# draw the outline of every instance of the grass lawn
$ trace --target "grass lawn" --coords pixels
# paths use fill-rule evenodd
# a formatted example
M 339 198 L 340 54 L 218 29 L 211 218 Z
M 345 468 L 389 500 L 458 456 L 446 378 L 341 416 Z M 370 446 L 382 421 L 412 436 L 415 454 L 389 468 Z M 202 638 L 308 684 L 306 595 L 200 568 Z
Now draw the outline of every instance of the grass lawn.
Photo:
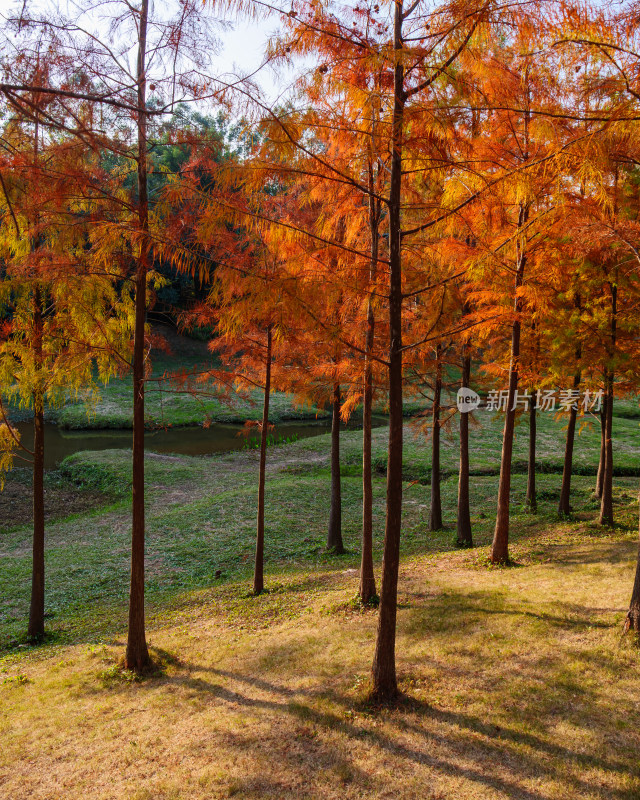
M 262 418 L 262 394 L 258 391 L 249 394 L 248 398 L 236 396 L 231 404 L 219 398 L 219 392 L 213 383 L 202 382 L 192 379 L 189 384 L 191 391 L 184 387 L 180 390 L 166 377 L 179 370 L 197 373 L 220 364 L 207 349 L 206 343 L 179 336 L 170 328 L 161 325 L 161 333 L 167 340 L 169 352 L 156 351 L 152 352 L 152 379 L 146 386 L 145 407 L 147 423 L 150 427 L 167 425 L 180 426 L 202 425 L 205 420 L 213 422 L 238 423 Z M 50 418 L 62 426 L 70 429 L 97 428 L 132 428 L 132 375 L 128 374 L 121 378 L 111 380 L 108 385 L 101 387 L 99 400 L 92 405 L 81 400 L 50 411 Z M 293 403 L 291 396 L 280 392 L 273 392 L 270 404 L 270 419 L 275 423 L 287 420 L 311 419 L 328 414 L 314 406 L 298 406 Z
M 562 422 L 540 414 L 539 515 L 523 513 L 526 476 L 518 467 L 512 483 L 512 568 L 487 568 L 486 557 L 494 522 L 500 442 L 500 421 L 478 411 L 479 428 L 472 430 L 472 519 L 476 548 L 454 551 L 457 443 L 445 442 L 443 498 L 447 531 L 427 533 L 429 447 L 407 427 L 403 534 L 397 644 L 399 676 L 408 700 L 396 710 L 373 709 L 365 703 L 377 616 L 353 603 L 358 581 L 360 509 L 359 432 L 343 435 L 344 537 L 349 553 L 339 558 L 324 553 L 329 485 L 329 435 L 269 450 L 266 560 L 267 595 L 248 597 L 253 552 L 257 454 L 253 451 L 203 458 L 148 454 L 148 636 L 161 672 L 140 682 L 118 669 L 125 637 L 129 537 L 128 458 L 121 450 L 75 455 L 65 465 L 58 483 L 95 494 L 106 505 L 49 523 L 47 546 L 49 641 L 35 648 L 24 644 L 30 559 L 28 526 L 7 528 L 0 535 L 0 737 L 0 798 L 132 798 L 150 800 L 222 798 L 484 798 L 637 800 L 640 795 L 640 651 L 619 634 L 631 591 L 637 546 L 638 421 L 624 404 L 614 422 L 616 528 L 604 531 L 596 526 L 597 506 L 591 495 L 599 443 L 597 431 L 584 431 L 577 443 L 573 520 L 556 519 L 562 449 Z M 384 524 L 385 429 L 375 430 L 374 522 L 378 575 Z M 528 444 L 523 427 L 516 441 L 516 465 L 523 462 Z

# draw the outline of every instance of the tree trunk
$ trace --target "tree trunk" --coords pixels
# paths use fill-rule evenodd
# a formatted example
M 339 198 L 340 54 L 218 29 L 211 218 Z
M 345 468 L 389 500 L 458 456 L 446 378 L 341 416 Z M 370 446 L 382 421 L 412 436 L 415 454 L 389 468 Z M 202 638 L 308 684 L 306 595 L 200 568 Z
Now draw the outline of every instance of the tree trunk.
M 529 440 L 528 463 L 528 474 L 525 504 L 528 509 L 533 513 L 537 513 L 536 485 L 535 481 L 536 459 L 536 391 L 533 387 L 531 390 L 529 406 Z
M 473 547 L 473 542 L 470 515 L 469 468 L 469 413 L 460 413 L 460 450 L 457 517 L 457 526 L 456 547 Z M 470 380 L 471 362 L 468 345 L 464 343 L 462 354 L 462 378 L 461 385 L 463 389 L 469 387 Z
M 125 667 L 136 672 L 145 671 L 150 663 L 145 631 L 144 563 L 145 557 L 144 414 L 144 353 L 146 310 L 146 288 L 149 259 L 147 169 L 147 119 L 144 111 L 146 104 L 146 45 L 148 14 L 148 0 L 142 0 L 140 11 L 137 74 L 137 98 L 139 110 L 137 114 L 138 138 L 137 169 L 138 197 L 138 224 L 141 234 L 140 247 L 135 280 L 135 319 L 133 369 L 133 386 L 132 521 L 131 572 L 127 647 L 125 657 Z
M 572 461 L 578 408 L 576 399 L 576 403 L 571 408 L 568 422 L 561 490 L 558 511 L 560 515 L 568 516 L 571 512 L 570 498 L 572 471 Z M 579 369 L 574 376 L 574 382 L 573 386 L 574 390 L 578 390 L 581 379 L 581 373 Z M 579 360 L 581 353 L 579 347 L 576 356 Z
M 372 507 L 373 501 L 371 448 L 372 444 L 372 419 L 373 385 L 372 360 L 375 332 L 375 318 L 373 304 L 373 294 L 378 267 L 379 239 L 379 229 L 381 213 L 381 202 L 375 195 L 374 166 L 370 157 L 368 165 L 369 211 L 370 246 L 371 252 L 369 271 L 370 292 L 367 301 L 367 322 L 365 348 L 363 399 L 363 502 L 362 547 L 359 593 L 362 604 L 369 604 L 376 596 L 376 590 L 373 560 L 373 520 Z M 372 153 L 374 149 L 375 117 L 372 122 Z
M 635 577 L 632 592 L 629 609 L 624 623 L 623 634 L 631 630 L 640 635 L 640 544 L 639 546 L 636 567 Z M 640 500 L 640 492 L 639 494 L 639 502 Z
M 376 594 L 376 589 L 373 563 L 372 478 L 372 458 L 371 454 L 372 424 L 372 408 L 373 392 L 372 369 L 370 354 L 373 348 L 375 321 L 371 298 L 369 298 L 367 309 L 367 330 L 365 348 L 364 386 L 363 397 L 363 502 L 362 547 L 359 592 L 360 599 L 363 604 L 369 604 Z
M 434 398 L 432 412 L 432 453 L 431 476 L 431 496 L 429 526 L 429 531 L 436 531 L 442 529 L 441 485 L 440 462 L 440 411 L 442 387 L 441 345 L 436 347 L 436 371 L 434 391 Z
M 402 308 L 401 209 L 403 125 L 405 99 L 402 42 L 403 2 L 396 0 L 394 10 L 394 103 L 392 123 L 392 151 L 388 211 L 389 233 L 389 435 L 387 473 L 387 502 L 380 602 L 375 651 L 372 668 L 372 698 L 378 702 L 385 703 L 393 701 L 398 693 L 395 658 L 397 591 L 402 510 L 402 468 L 403 446 L 402 387 Z
M 496 522 L 490 560 L 493 564 L 509 564 L 508 542 L 509 538 L 509 519 L 511 472 L 515 419 L 515 402 L 518 380 L 521 326 L 520 317 L 522 302 L 518 294 L 518 290 L 522 284 L 527 257 L 525 251 L 520 251 L 515 279 L 514 320 L 512 327 L 512 335 L 508 395 L 504 429 L 498 495 Z M 518 227 L 522 230 L 528 219 L 528 206 L 522 205 L 520 209 Z
M 614 367 L 608 365 L 606 381 L 606 394 L 607 398 L 606 407 L 605 432 L 605 453 L 600 514 L 599 523 L 603 525 L 613 526 L 614 522 L 612 493 L 613 487 L 613 466 L 612 433 L 613 406 L 614 394 Z M 610 361 L 615 357 L 617 327 L 617 283 L 610 283 L 611 295 L 610 349 L 609 355 Z
M 516 270 L 514 286 L 514 321 L 512 327 L 512 334 L 508 397 L 506 410 L 498 494 L 496 522 L 490 557 L 490 561 L 495 564 L 509 564 L 508 546 L 511 472 L 515 419 L 515 402 L 518 383 L 521 329 L 520 315 L 522 310 L 522 301 L 518 290 L 522 286 L 527 259 L 526 236 L 516 239 Z M 524 161 L 528 160 L 529 130 L 530 115 L 529 108 L 530 94 L 527 86 L 527 98 L 524 116 L 524 146 L 522 156 Z M 529 219 L 529 204 L 521 201 L 519 210 L 517 232 L 523 232 Z M 528 69 L 523 77 L 528 83 Z
M 602 498 L 605 469 L 606 451 L 606 430 L 607 408 L 607 403 L 606 384 L 605 387 L 605 392 L 600 412 L 601 438 L 600 453 L 595 491 L 596 496 L 599 500 Z
M 337 554 L 345 553 L 342 537 L 341 522 L 341 488 L 340 465 L 340 387 L 339 383 L 335 383 L 333 389 L 332 412 L 331 447 L 331 489 L 330 510 L 327 543 L 327 549 Z
M 601 507 L 600 511 L 599 524 L 611 526 L 614 524 L 612 491 L 613 465 L 612 438 L 613 386 L 614 374 L 612 370 L 608 370 L 607 377 L 605 428 L 605 454 L 602 485 Z
M 40 389 L 33 393 L 34 417 L 33 484 L 33 548 L 31 596 L 28 629 L 28 639 L 39 640 L 44 636 L 45 580 L 45 530 L 44 507 L 44 425 L 43 394 Z M 39 374 L 42 368 L 42 344 L 43 334 L 42 301 L 40 290 L 36 285 L 33 302 L 34 306 L 34 351 L 36 366 Z M 41 374 L 38 383 L 42 380 Z
M 266 457 L 269 417 L 269 410 L 271 375 L 272 347 L 272 327 L 270 324 L 267 329 L 267 344 L 265 368 L 265 382 L 261 436 L 258 493 L 257 531 L 256 544 L 253 589 L 254 595 L 259 595 L 264 589 L 264 522 L 265 488 Z

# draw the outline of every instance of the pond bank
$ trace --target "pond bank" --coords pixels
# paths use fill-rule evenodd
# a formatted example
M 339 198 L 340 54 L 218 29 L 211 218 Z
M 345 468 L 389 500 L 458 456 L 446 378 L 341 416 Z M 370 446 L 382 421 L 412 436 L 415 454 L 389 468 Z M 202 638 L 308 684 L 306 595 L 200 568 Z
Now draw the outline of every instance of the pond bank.
M 250 426 L 226 423 L 215 423 L 207 427 L 188 426 L 159 428 L 147 431 L 145 435 L 145 449 L 162 454 L 171 453 L 193 456 L 211 455 L 215 453 L 257 448 L 259 433 L 256 425 Z M 55 469 L 64 458 L 77 452 L 119 449 L 131 449 L 132 431 L 127 429 L 102 429 L 70 430 L 48 423 L 45 427 L 45 469 Z M 269 433 L 269 444 L 282 444 L 328 433 L 331 427 L 330 419 L 314 419 L 307 421 L 284 422 L 273 426 Z M 33 432 L 30 422 L 19 422 L 17 426 L 23 444 L 28 448 L 32 448 Z M 361 421 L 355 418 L 344 429 L 359 429 Z M 373 422 L 375 428 L 386 424 L 386 417 L 378 417 Z

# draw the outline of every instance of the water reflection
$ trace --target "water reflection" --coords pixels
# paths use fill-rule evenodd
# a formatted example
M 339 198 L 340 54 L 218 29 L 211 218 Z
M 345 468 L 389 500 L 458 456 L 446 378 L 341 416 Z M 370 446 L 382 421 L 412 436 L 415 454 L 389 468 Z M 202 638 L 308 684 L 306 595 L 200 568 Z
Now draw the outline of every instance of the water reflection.
M 193 427 L 152 430 L 145 433 L 145 448 L 158 453 L 174 453 L 188 455 L 206 455 L 212 453 L 242 449 L 246 442 L 244 426 L 231 424 L 213 424 L 208 428 Z M 79 451 L 130 448 L 132 443 L 132 430 L 65 430 L 50 424 L 45 424 L 45 469 L 54 468 L 66 456 Z M 309 421 L 288 422 L 277 425 L 270 433 L 277 439 L 305 438 L 330 432 L 330 419 Z M 31 448 L 33 440 L 33 431 L 30 423 L 17 424 L 24 445 Z M 380 417 L 373 424 L 382 425 L 387 421 Z M 357 429 L 359 421 L 355 421 L 347 427 Z M 256 427 L 250 435 L 254 440 L 258 436 Z

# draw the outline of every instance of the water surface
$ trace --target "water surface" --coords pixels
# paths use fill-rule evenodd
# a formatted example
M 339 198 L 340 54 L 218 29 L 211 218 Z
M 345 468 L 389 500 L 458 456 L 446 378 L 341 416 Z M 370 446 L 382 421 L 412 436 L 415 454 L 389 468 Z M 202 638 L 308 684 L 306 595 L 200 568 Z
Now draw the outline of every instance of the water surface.
M 209 428 L 191 427 L 160 429 L 145 432 L 145 449 L 155 452 L 189 455 L 206 455 L 218 452 L 239 450 L 247 445 L 246 430 L 241 424 L 212 424 Z M 79 451 L 113 449 L 130 449 L 132 445 L 132 431 L 112 429 L 98 430 L 66 430 L 50 424 L 45 424 L 45 469 L 53 469 L 67 456 Z M 269 433 L 276 439 L 301 439 L 330 432 L 331 423 L 330 419 L 287 422 L 276 425 Z M 33 429 L 31 423 L 26 422 L 17 424 L 23 444 L 30 449 L 33 442 Z M 250 439 L 255 442 L 259 434 L 257 427 L 250 432 Z M 386 424 L 384 418 L 379 418 L 374 424 Z M 350 428 L 358 427 L 358 422 L 348 424 Z M 17 459 L 14 466 L 19 466 L 24 463 Z

